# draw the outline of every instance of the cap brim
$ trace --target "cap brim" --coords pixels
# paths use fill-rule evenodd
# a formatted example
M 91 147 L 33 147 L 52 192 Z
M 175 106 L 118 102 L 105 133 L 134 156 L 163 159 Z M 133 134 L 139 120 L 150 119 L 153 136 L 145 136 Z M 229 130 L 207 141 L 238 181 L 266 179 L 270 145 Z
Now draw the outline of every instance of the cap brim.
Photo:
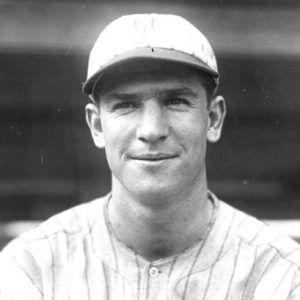
M 208 74 L 217 79 L 220 75 L 218 73 L 203 62 L 197 58 L 193 56 L 186 53 L 175 50 L 160 48 L 155 48 L 147 47 L 145 48 L 138 48 L 134 50 L 129 51 L 117 56 L 109 61 L 108 63 L 100 67 L 99 70 L 87 79 L 82 88 L 83 93 L 88 96 L 92 94 L 94 89 L 94 85 L 98 80 L 99 76 L 107 69 L 111 67 L 119 64 L 126 61 L 127 62 L 131 60 L 142 59 L 153 59 L 174 62 L 183 63 L 195 67 L 200 70 Z

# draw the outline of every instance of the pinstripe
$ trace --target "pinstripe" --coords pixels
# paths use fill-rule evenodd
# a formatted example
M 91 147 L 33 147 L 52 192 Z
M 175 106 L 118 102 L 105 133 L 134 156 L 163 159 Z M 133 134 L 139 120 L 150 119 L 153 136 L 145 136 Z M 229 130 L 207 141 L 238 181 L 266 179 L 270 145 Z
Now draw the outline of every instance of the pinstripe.
M 12 257 L 13 260 L 18 267 L 18 268 L 22 270 L 22 271 L 30 281 L 36 288 L 41 295 L 42 297 L 43 295 L 43 293 L 39 286 L 36 284 L 34 280 L 29 274 L 18 262 L 15 257 Z
M 109 236 L 109 240 L 110 240 L 111 247 L 113 254 L 115 262 L 116 271 L 119 272 L 119 264 L 117 254 L 114 243 L 112 239 L 112 236 L 110 232 Z
M 248 277 L 246 282 L 245 283 L 243 292 L 242 299 L 244 299 L 244 296 L 248 287 L 250 279 L 251 278 L 255 268 L 257 260 L 258 248 L 256 248 L 255 251 L 254 257 L 254 261 Z
M 85 240 L 86 244 L 85 244 L 86 246 L 88 242 L 88 238 L 90 241 L 91 247 L 94 254 L 96 255 L 96 251 L 94 243 L 95 243 L 94 239 L 94 235 L 92 233 L 93 228 L 94 224 L 92 226 L 90 223 L 90 217 L 88 212 L 86 209 L 87 230 L 88 234 L 86 235 Z M 89 267 L 88 261 L 89 263 L 88 258 L 90 257 L 87 257 L 86 260 L 87 264 L 86 268 L 86 272 L 88 288 L 88 295 L 89 299 L 91 298 L 90 291 L 90 286 L 88 278 L 88 265 Z M 102 265 L 102 269 L 104 267 L 103 263 L 101 260 Z M 107 289 L 107 281 L 106 284 L 105 282 Z M 106 278 L 105 281 L 107 280 Z M 95 221 L 94 222 L 95 224 Z M 105 277 L 105 274 L 104 275 Z
M 98 211 L 104 209 L 106 202 L 102 201 L 73 210 L 35 229 L 33 234 L 25 235 L 19 239 L 25 243 L 14 243 L 5 249 L 0 260 L 0 274 L 0 289 L 4 297 L 10 290 L 10 284 L 5 285 L 5 271 L 11 267 L 13 273 L 8 276 L 8 280 L 19 273 L 26 284 L 16 283 L 17 290 L 21 295 L 31 295 L 48 293 L 49 300 L 61 296 L 67 298 L 83 295 L 84 299 L 104 298 L 110 300 L 115 296 L 121 299 L 136 299 L 154 300 L 160 296 L 162 300 L 171 300 L 177 297 L 187 300 L 191 298 L 217 298 L 215 288 L 217 284 L 222 288 L 224 300 L 235 299 L 249 299 L 258 292 L 267 293 L 272 299 L 282 293 L 297 297 L 300 292 L 300 266 L 297 246 L 285 238 L 280 240 L 279 235 L 268 235 L 268 228 L 242 214 L 220 203 L 221 213 L 215 214 L 220 218 L 215 222 L 211 221 L 201 241 L 192 249 L 171 258 L 161 259 L 160 264 L 163 269 L 162 280 L 158 277 L 152 280 L 144 269 L 144 261 L 137 253 L 132 257 L 132 252 L 124 250 L 120 245 L 104 223 L 105 215 Z M 74 270 L 80 267 L 82 278 L 72 273 L 73 267 L 74 263 Z M 218 274 L 225 279 L 215 283 Z M 227 249 L 230 251 L 229 255 L 223 255 Z M 250 244 L 249 240 L 255 241 L 257 245 Z M 65 263 L 70 268 L 62 268 Z M 118 265 L 118 274 L 114 265 Z M 216 262 L 222 260 L 221 266 Z M 132 292 L 137 295 L 131 298 Z M 226 274 L 221 272 L 227 268 Z M 40 249 L 46 250 L 40 254 Z M 46 263 L 42 264 L 45 257 Z M 148 262 L 147 267 L 152 265 Z
M 69 245 L 69 236 L 68 234 L 64 235 L 66 236 L 66 250 L 68 258 L 67 259 L 69 264 L 70 261 L 69 256 L 70 258 Z M 55 217 L 55 219 L 57 223 L 64 232 L 65 230 L 65 229 L 62 225 L 58 217 Z M 70 298 L 70 278 L 68 275 L 68 288 L 67 291 L 69 300 Z M 74 208 L 74 214 L 77 218 L 77 216 Z M 68 270 L 69 272 L 69 269 Z
M 269 262 L 265 267 L 259 277 L 257 281 L 255 287 L 256 285 L 256 289 L 257 287 L 264 276 L 269 268 L 278 256 L 278 255 L 276 252 L 272 258 L 271 258 Z
M 215 262 L 211 268 L 210 271 L 208 282 L 206 287 L 204 293 L 203 299 L 205 299 L 207 295 L 208 290 L 211 282 L 211 280 L 215 265 L 222 253 L 227 240 L 229 235 L 229 233 L 232 227 L 233 222 L 235 218 L 235 210 L 232 216 L 232 220 L 231 218 L 230 224 L 228 228 L 225 236 L 221 247 L 219 251 L 218 255 L 215 261 Z
M 170 266 L 170 268 L 168 274 L 168 285 L 175 265 L 177 260 L 177 257 L 178 256 L 174 257 Z
M 76 211 L 76 209 L 74 209 L 73 212 L 73 214 L 77 222 L 79 231 L 83 232 L 82 231 L 81 220 L 78 215 Z
M 92 227 L 91 227 L 88 232 L 87 238 L 90 238 L 91 240 L 92 249 L 95 255 L 97 255 L 97 252 L 95 246 L 95 236 L 92 231 L 93 231 Z
M 207 231 L 205 236 L 202 241 L 197 252 L 193 261 L 190 267 L 186 281 L 183 293 L 182 300 L 185 300 L 188 286 L 190 278 L 190 276 L 195 265 L 198 260 L 198 258 L 211 232 L 213 227 L 213 223 L 215 222 L 216 212 L 216 206 L 214 206 L 214 209 L 212 218 L 209 230 Z M 211 193 L 207 196 L 211 197 Z
M 177 257 L 176 255 L 173 259 L 171 264 L 170 267 L 168 274 L 167 280 L 167 284 L 166 288 L 168 292 L 169 285 L 170 283 L 170 279 L 175 265 L 177 261 Z M 169 300 L 169 296 L 168 296 L 168 300 Z M 168 293 L 166 294 L 168 295 Z
M 184 300 L 186 299 L 186 295 L 189 282 L 190 278 L 190 276 L 195 265 L 198 260 L 198 256 L 199 257 L 202 250 L 211 231 L 213 226 L 211 226 L 205 237 L 200 245 L 198 250 L 192 263 L 189 270 L 185 285 L 183 293 L 182 300 Z
M 244 217 L 240 222 L 237 227 L 237 230 L 239 230 L 242 225 L 247 219 L 247 217 Z
M 87 289 L 88 299 L 91 299 L 90 290 L 90 286 L 88 276 L 89 257 L 87 249 L 86 241 L 83 237 L 82 241 L 82 245 L 84 250 L 85 258 L 85 270 L 84 272 L 86 284 Z
M 38 272 L 34 272 L 35 274 L 38 273 L 39 277 L 38 275 L 37 282 L 41 282 L 41 287 L 40 285 L 39 290 L 42 291 L 43 289 L 43 282 L 41 274 L 41 270 L 36 261 L 33 255 L 30 251 L 30 243 L 26 240 L 20 237 L 18 238 L 25 243 L 28 249 L 24 249 L 24 254 L 25 254 L 31 257 L 30 266 L 31 268 L 35 268 L 39 271 Z M 28 261 L 24 261 L 25 264 Z M 18 266 L 20 267 L 19 264 Z
M 281 281 L 280 279 L 279 282 L 275 288 L 272 294 L 272 296 L 275 295 L 275 294 L 284 280 L 284 279 L 287 275 L 293 266 L 294 265 L 290 265 L 287 269 L 283 276 L 282 277 Z
M 296 289 L 300 288 L 300 284 L 299 282 L 296 286 L 295 284 L 295 288 L 294 286 L 290 291 L 288 296 L 291 296 Z
M 40 226 L 39 229 L 42 234 L 48 243 L 51 254 L 51 266 L 52 282 L 51 280 L 52 288 L 52 299 L 54 299 L 55 291 L 55 280 L 56 282 L 55 275 L 55 266 L 54 255 L 51 243 L 49 238 L 41 228 Z
M 109 203 L 112 197 L 111 195 L 107 200 L 104 208 L 105 212 L 105 219 L 106 223 L 108 226 L 109 235 L 109 239 L 111 247 L 115 261 L 116 271 L 119 272 L 119 264 L 115 247 L 112 239 L 113 229 L 109 219 L 109 215 L 108 210 Z
M 92 225 L 90 224 L 88 210 L 86 213 L 87 221 L 88 231 L 86 239 L 90 238 L 91 243 L 92 247 L 92 249 L 95 255 L 96 255 L 95 242 L 95 238 L 93 233 L 92 233 L 94 225 L 94 224 Z M 95 224 L 95 221 L 94 222 Z
M 196 263 L 203 247 L 206 239 L 205 239 L 201 245 L 200 245 L 195 257 L 191 265 L 186 281 L 184 288 L 183 294 L 182 296 L 182 300 L 185 300 L 186 298 L 187 289 L 189 282 L 190 276 L 194 267 L 194 266 Z
M 258 279 L 255 283 L 255 285 L 250 293 L 253 298 L 253 296 L 257 288 L 259 283 L 263 277 L 266 272 L 268 268 L 272 263 L 277 256 L 277 253 L 275 253 L 269 261 L 265 267 L 262 271 Z
M 138 259 L 138 257 L 136 253 L 135 254 L 135 259 L 137 270 L 137 291 L 138 299 L 140 299 L 140 289 L 141 281 L 140 266 Z
M 85 260 L 85 266 L 84 273 L 86 285 L 87 295 L 89 300 L 91 298 L 90 291 L 90 287 L 88 274 L 89 258 L 87 247 L 87 237 L 82 236 L 81 243 L 82 241 L 82 247 L 84 252 Z M 79 216 L 77 214 L 76 209 L 74 209 L 74 214 L 77 220 L 78 224 L 79 228 L 80 226 L 80 230 L 83 234 L 84 231 L 82 226 L 81 225 Z M 89 218 L 88 214 L 86 214 L 86 225 L 88 229 L 89 231 L 90 229 L 89 222 Z M 87 210 L 85 211 L 87 212 Z
M 229 281 L 227 290 L 225 298 L 225 300 L 228 299 L 230 291 L 230 290 L 232 283 L 236 268 L 239 255 L 240 254 L 241 240 L 240 240 L 238 245 L 238 249 L 236 254 L 234 263 L 233 270 L 230 277 L 230 281 Z
M 146 296 L 146 300 L 148 299 L 149 295 L 149 281 L 150 279 L 148 275 L 147 278 L 147 283 Z
M 110 287 L 109 280 L 106 268 L 106 266 L 102 260 L 102 265 L 103 273 L 105 280 L 105 284 L 106 292 L 107 300 L 111 299 L 110 298 L 110 291 L 111 291 Z
M 262 225 L 261 227 L 252 238 L 249 242 L 249 243 L 253 243 L 258 237 L 263 230 L 265 229 L 265 225 Z

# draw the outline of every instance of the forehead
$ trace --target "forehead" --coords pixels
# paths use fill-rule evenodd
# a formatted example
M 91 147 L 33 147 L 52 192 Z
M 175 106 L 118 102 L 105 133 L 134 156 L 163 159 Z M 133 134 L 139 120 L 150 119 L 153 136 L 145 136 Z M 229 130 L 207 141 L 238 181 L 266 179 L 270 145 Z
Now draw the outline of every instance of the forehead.
M 142 60 L 136 60 L 118 65 L 110 69 L 104 73 L 96 85 L 94 94 L 95 98 L 99 100 L 102 97 L 112 92 L 120 91 L 125 92 L 138 92 L 142 90 L 149 89 L 161 90 L 180 89 L 184 88 L 192 90 L 197 93 L 201 93 L 206 92 L 203 83 L 203 79 L 200 73 L 191 67 L 183 64 L 167 62 L 168 61 Z

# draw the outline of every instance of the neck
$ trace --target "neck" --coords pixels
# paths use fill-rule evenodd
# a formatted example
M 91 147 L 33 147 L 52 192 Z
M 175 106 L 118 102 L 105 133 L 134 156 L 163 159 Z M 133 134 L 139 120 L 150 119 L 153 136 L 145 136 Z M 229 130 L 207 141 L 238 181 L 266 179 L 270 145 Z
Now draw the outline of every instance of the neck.
M 201 239 L 205 233 L 212 214 L 212 203 L 208 201 L 206 180 L 201 180 L 199 185 L 195 188 L 181 193 L 168 198 L 157 195 L 150 199 L 146 196 L 142 198 L 137 196 L 129 194 L 127 190 L 124 190 L 120 184 L 116 184 L 113 179 L 113 191 L 108 213 L 113 230 L 121 242 L 146 259 L 150 261 L 174 255 L 183 251 L 190 247 Z

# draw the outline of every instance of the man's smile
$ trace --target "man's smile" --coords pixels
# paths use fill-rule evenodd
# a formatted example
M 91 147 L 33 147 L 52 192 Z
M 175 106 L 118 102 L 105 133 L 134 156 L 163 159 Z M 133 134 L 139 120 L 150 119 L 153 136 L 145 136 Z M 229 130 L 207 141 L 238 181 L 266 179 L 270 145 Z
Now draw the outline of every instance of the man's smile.
M 143 161 L 148 162 L 158 162 L 167 160 L 172 159 L 178 157 L 178 155 L 177 154 L 167 153 L 140 153 L 142 154 L 137 154 L 129 155 L 129 158 L 133 160 Z

